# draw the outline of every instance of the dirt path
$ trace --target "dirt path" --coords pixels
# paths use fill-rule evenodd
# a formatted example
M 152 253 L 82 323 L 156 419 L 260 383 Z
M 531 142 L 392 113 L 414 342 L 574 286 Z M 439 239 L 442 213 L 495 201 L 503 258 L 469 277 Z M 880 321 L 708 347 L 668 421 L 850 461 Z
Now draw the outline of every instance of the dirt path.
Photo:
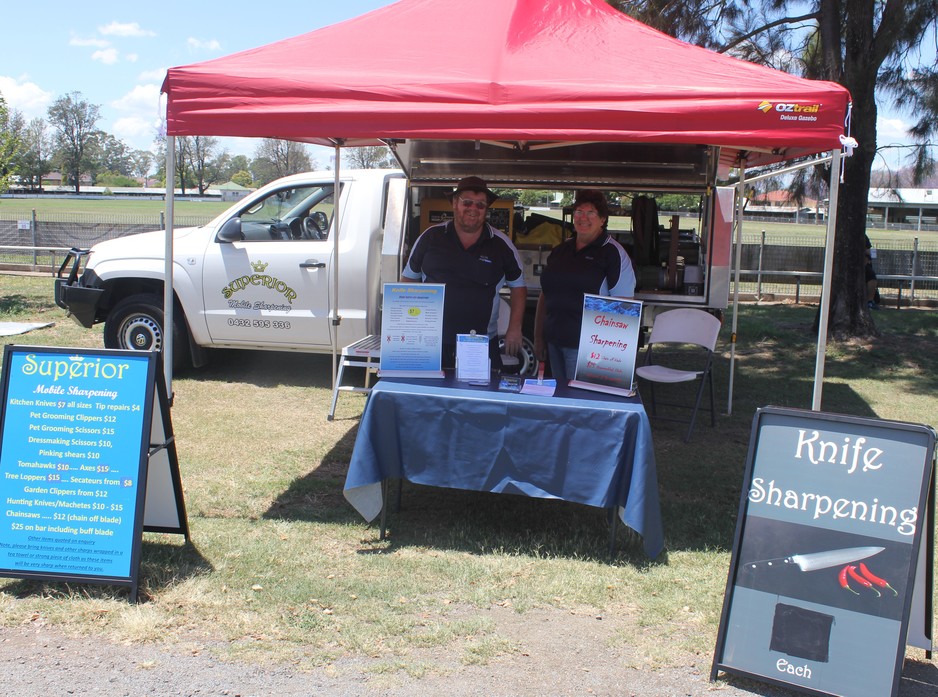
M 459 657 L 434 651 L 406 657 L 408 666 L 426 666 L 421 676 L 387 668 L 387 662 L 368 658 L 346 659 L 314 672 L 301 672 L 288 665 L 259 665 L 241 662 L 223 662 L 214 657 L 211 644 L 197 647 L 115 644 L 96 638 L 70 638 L 55 629 L 35 626 L 0 629 L 0 664 L 3 668 L 3 693 L 20 697 L 56 697 L 60 695 L 115 697 L 225 696 L 230 697 L 307 697 L 318 695 L 412 697 L 447 697 L 537 695 L 615 695 L 619 697 L 694 697 L 711 694 L 732 697 L 793 697 L 792 691 L 737 679 L 712 684 L 708 681 L 712 647 L 703 647 L 699 656 L 689 657 L 685 667 L 656 670 L 629 667 L 642 665 L 641 659 L 609 640 L 619 628 L 617 619 L 549 610 L 521 613 L 499 608 L 488 611 L 512 650 L 481 665 L 466 665 Z M 912 661 L 905 666 L 899 697 L 933 697 L 938 691 L 938 671 L 934 662 Z

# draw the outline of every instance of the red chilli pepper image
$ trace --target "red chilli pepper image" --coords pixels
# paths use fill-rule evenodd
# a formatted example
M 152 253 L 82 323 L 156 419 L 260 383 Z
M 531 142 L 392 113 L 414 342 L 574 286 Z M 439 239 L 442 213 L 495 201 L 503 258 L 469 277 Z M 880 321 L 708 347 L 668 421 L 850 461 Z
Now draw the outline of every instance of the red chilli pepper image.
M 872 573 L 865 564 L 861 562 L 859 565 L 859 571 L 862 576 L 873 584 L 881 588 L 887 588 L 897 596 L 898 596 L 898 592 L 885 580 Z
M 849 566 L 844 566 L 839 573 L 838 578 L 841 587 L 859 596 L 859 593 L 851 588 L 848 582 L 847 577 Z
M 873 591 L 877 597 L 881 596 L 880 591 L 874 586 L 872 582 L 859 574 L 855 565 L 849 565 L 846 567 L 847 573 L 851 579 L 859 583 L 863 586 Z

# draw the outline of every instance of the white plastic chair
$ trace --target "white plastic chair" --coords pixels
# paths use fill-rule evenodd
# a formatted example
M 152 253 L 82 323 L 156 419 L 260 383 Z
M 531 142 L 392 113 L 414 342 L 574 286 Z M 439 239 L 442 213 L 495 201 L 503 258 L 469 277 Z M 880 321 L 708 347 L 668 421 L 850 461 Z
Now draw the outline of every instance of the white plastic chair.
M 685 442 L 690 441 L 705 385 L 709 387 L 711 426 L 715 426 L 715 414 L 712 379 L 712 358 L 721 325 L 720 319 L 703 310 L 687 308 L 665 311 L 656 317 L 647 344 L 644 365 L 636 368 L 636 376 L 649 382 L 651 387 L 651 415 L 657 418 L 657 406 L 655 400 L 655 383 L 677 383 L 699 381 Z M 699 347 L 703 352 L 694 349 L 694 353 L 701 354 L 690 358 L 698 359 L 702 367 L 698 369 L 670 367 L 660 362 L 661 348 L 663 344 L 694 346 Z M 670 417 L 659 417 L 668 420 L 684 421 Z M 665 358 L 673 360 L 674 356 L 669 352 Z M 687 405 L 668 405 L 687 409 Z M 690 357 L 683 355 L 684 361 Z

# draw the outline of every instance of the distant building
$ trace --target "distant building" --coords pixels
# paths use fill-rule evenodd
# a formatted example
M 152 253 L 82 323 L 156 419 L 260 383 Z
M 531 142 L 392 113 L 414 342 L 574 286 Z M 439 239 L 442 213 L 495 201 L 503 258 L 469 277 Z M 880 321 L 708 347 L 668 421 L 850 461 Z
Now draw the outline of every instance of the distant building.
M 870 220 L 874 223 L 897 224 L 911 225 L 920 230 L 925 226 L 935 226 L 938 222 L 938 189 L 930 188 L 870 188 L 868 200 Z
M 230 181 L 228 182 L 211 188 L 207 193 L 212 193 L 217 192 L 221 195 L 221 200 L 225 202 L 232 202 L 241 200 L 254 190 Z
M 812 220 L 824 211 L 819 211 L 819 202 L 813 199 L 805 199 L 800 203 L 794 200 L 788 190 L 777 190 L 755 195 L 748 202 L 745 209 L 747 215 L 772 217 L 797 222 Z
M 74 189 L 74 185 L 66 185 L 64 176 L 59 172 L 49 172 L 42 176 L 41 184 L 43 188 L 48 188 L 65 187 Z M 81 174 L 80 179 L 81 188 L 93 184 L 90 174 Z

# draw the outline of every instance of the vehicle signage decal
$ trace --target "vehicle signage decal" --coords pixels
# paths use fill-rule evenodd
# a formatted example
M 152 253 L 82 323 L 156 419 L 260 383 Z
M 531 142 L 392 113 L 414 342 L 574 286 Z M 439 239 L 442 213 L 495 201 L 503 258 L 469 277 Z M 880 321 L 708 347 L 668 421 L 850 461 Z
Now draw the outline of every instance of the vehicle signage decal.
M 290 311 L 292 303 L 297 297 L 297 292 L 284 281 L 262 272 L 266 270 L 268 263 L 259 261 L 251 263 L 252 270 L 256 273 L 241 276 L 232 280 L 221 291 L 223 296 L 228 302 L 229 306 L 235 308 Z M 261 301 L 255 301 L 232 299 L 235 294 L 250 287 L 250 286 L 268 288 L 283 296 L 289 304 L 271 304 Z

